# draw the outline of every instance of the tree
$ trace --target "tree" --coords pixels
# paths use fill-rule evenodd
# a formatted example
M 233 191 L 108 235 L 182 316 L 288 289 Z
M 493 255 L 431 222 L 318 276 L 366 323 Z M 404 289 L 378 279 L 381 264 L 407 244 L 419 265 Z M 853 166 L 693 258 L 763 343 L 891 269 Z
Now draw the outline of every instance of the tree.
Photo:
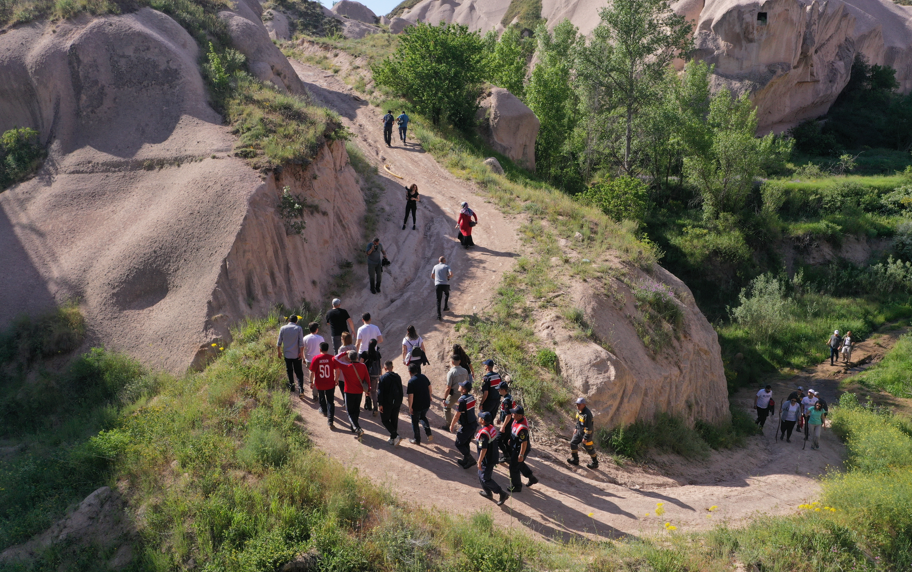
M 505 30 L 499 41 L 494 43 L 488 59 L 489 81 L 496 86 L 506 89 L 518 98 L 524 99 L 525 95 L 524 85 L 527 66 L 527 60 L 519 30 L 516 26 L 511 26 Z
M 485 74 L 484 59 L 484 44 L 478 33 L 470 32 L 465 26 L 440 24 L 436 27 L 421 23 L 405 30 L 394 53 L 373 68 L 374 78 L 378 85 L 385 86 L 413 103 L 417 111 L 429 117 L 436 126 L 442 121 L 447 121 L 460 128 L 467 129 L 471 127 Z
M 600 12 L 601 21 L 588 45 L 582 42 L 576 51 L 576 68 L 580 85 L 595 102 L 594 110 L 600 117 L 599 126 L 620 134 L 623 143 L 621 165 L 625 173 L 633 172 L 634 121 L 640 110 L 660 96 L 658 89 L 674 59 L 682 56 L 691 44 L 691 28 L 682 17 L 672 13 L 668 0 L 614 0 L 611 5 Z
M 627 176 L 623 176 L 616 179 L 599 181 L 595 183 L 577 197 L 581 202 L 597 207 L 610 217 L 616 221 L 629 220 L 642 223 L 648 211 L 649 203 L 647 185 L 638 179 Z
M 578 39 L 577 29 L 569 21 L 565 20 L 556 26 L 552 34 L 543 23 L 538 26 L 535 33 L 538 43 L 536 54 L 540 63 L 533 69 L 530 80 L 526 88 L 526 103 L 539 119 L 540 127 L 536 145 L 536 170 L 554 182 L 562 185 L 564 189 L 569 190 L 574 187 L 573 182 L 580 178 L 570 153 L 569 139 L 576 125 L 578 101 L 576 92 L 570 88 L 572 77 L 571 53 Z

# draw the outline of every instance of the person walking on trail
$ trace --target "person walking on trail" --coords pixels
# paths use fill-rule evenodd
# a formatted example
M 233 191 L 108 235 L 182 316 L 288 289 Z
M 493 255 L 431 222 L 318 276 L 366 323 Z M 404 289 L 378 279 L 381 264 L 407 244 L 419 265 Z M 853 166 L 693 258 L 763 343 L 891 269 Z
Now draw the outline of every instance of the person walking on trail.
M 292 314 L 285 325 L 280 329 L 277 344 L 279 357 L 284 357 L 285 362 L 289 388 L 292 393 L 303 391 L 304 375 L 301 361 L 304 354 L 304 338 L 302 328 L 297 324 L 298 316 Z M 298 377 L 296 386 L 294 376 Z
M 384 140 L 387 146 L 391 147 L 393 124 L 395 120 L 392 114 L 392 110 L 388 110 L 386 115 L 382 118 L 383 126 L 383 132 Z
M 493 480 L 493 471 L 497 461 L 498 452 L 496 446 L 499 435 L 497 430 L 492 423 L 492 414 L 483 411 L 479 416 L 481 426 L 475 436 L 478 458 L 477 462 L 478 474 L 482 489 L 479 494 L 484 497 L 494 501 L 494 494 L 498 495 L 497 505 L 500 506 L 504 504 L 510 495 L 502 489 L 498 483 Z
M 474 382 L 474 370 L 469 357 L 460 344 L 454 344 L 452 348 L 452 353 L 459 357 L 459 365 L 465 369 L 469 375 L 469 380 Z
M 374 418 L 379 415 L 377 400 L 379 378 L 382 372 L 382 357 L 377 347 L 378 343 L 376 339 L 371 340 L 367 351 L 361 353 L 361 358 L 369 373 L 369 393 L 365 401 L 365 411 L 371 411 Z
M 521 492 L 523 487 L 521 476 L 529 478 L 525 486 L 531 486 L 539 482 L 526 463 L 527 455 L 531 448 L 528 422 L 524 415 L 524 408 L 518 405 L 511 410 L 513 420 L 510 429 L 509 440 L 511 448 L 511 454 L 509 464 L 509 470 L 511 482 L 511 492 L 516 493 Z
M 341 337 L 341 342 L 342 344 L 335 353 L 336 357 L 347 363 L 348 363 L 348 353 L 356 349 L 354 344 L 351 342 L 353 341 L 352 334 L 348 332 L 344 332 Z M 344 387 L 344 380 L 339 379 L 338 384 L 343 402 L 345 398 Z
M 463 457 L 458 463 L 463 469 L 468 469 L 477 463 L 471 455 L 470 443 L 477 431 L 478 427 L 476 415 L 476 400 L 472 392 L 472 384 L 467 380 L 460 383 L 459 388 L 461 395 L 458 400 L 455 414 L 449 428 L 450 432 L 456 432 L 455 447 L 462 453 Z
M 769 413 L 770 402 L 772 397 L 772 389 L 771 385 L 767 385 L 766 387 L 758 391 L 755 398 L 755 408 L 757 411 L 757 418 L 755 422 L 762 430 L 764 426 Z
M 325 341 L 323 337 L 318 334 L 319 326 L 319 322 L 311 322 L 308 326 L 309 334 L 303 338 L 304 344 L 304 370 L 310 371 L 310 365 L 313 358 L 320 353 L 320 346 Z M 318 390 L 315 388 L 311 379 L 310 387 L 312 398 L 315 404 L 318 400 Z M 303 401 L 303 390 L 300 397 Z
M 401 377 L 393 371 L 393 361 L 387 361 L 384 365 L 384 374 L 380 377 L 378 382 L 377 401 L 380 412 L 381 423 L 390 432 L 390 439 L 386 442 L 393 446 L 398 446 L 401 441 L 398 431 L 399 415 L 403 399 L 403 387 Z
M 790 393 L 786 399 L 787 402 L 794 398 L 800 404 L 801 400 L 804 396 L 803 386 L 798 386 L 794 391 Z
M 460 213 L 458 217 L 456 228 L 459 230 L 458 237 L 463 247 L 467 249 L 474 246 L 472 235 L 472 230 L 478 221 L 478 217 L 469 207 L 467 202 L 462 202 Z
M 493 417 L 497 412 L 500 401 L 497 388 L 501 382 L 501 376 L 493 370 L 494 366 L 494 360 L 487 359 L 482 362 L 485 367 L 485 373 L 483 377 L 481 388 L 481 397 L 479 403 L 479 411 L 488 411 Z
M 833 361 L 838 361 L 839 349 L 842 343 L 842 339 L 839 333 L 839 330 L 835 330 L 833 335 L 828 339 L 827 344 L 830 349 L 830 358 L 831 366 L 837 365 Z
M 416 222 L 417 204 L 420 200 L 420 196 L 418 190 L 417 184 L 413 184 L 409 187 L 405 187 L 406 193 L 406 205 L 405 216 L 403 222 L 402 230 L 405 230 L 410 213 L 411 214 L 413 223 L 412 230 L 416 230 Z
M 579 466 L 579 455 L 578 448 L 581 443 L 592 460 L 585 466 L 590 469 L 597 469 L 599 465 L 598 459 L 595 451 L 593 439 L 594 433 L 594 419 L 592 414 L 588 407 L 584 397 L 580 397 L 575 401 L 578 412 L 576 418 L 576 427 L 572 438 L 570 442 L 571 452 L 571 457 L 567 459 L 568 463 L 575 466 Z
M 353 333 L 355 330 L 353 322 L 348 312 L 341 308 L 341 299 L 335 298 L 332 302 L 332 308 L 325 316 L 326 323 L 330 325 L 330 333 L 333 345 L 333 350 L 334 354 L 338 354 L 342 345 L 341 337 L 344 332 Z
M 334 427 L 335 404 L 334 400 L 335 390 L 335 363 L 334 356 L 329 353 L 329 344 L 325 341 L 320 344 L 320 353 L 311 360 L 309 365 L 311 385 L 315 388 L 318 394 L 318 402 L 323 416 L 327 417 L 330 430 Z
M 411 364 L 408 369 L 411 376 L 407 384 L 407 390 L 409 410 L 414 437 L 408 440 L 412 444 L 421 445 L 421 439 L 419 423 L 424 425 L 427 441 L 432 442 L 433 438 L 429 421 L 427 419 L 427 414 L 430 408 L 432 397 L 432 393 L 430 381 L 426 376 L 420 373 L 417 364 Z
M 404 111 L 397 117 L 396 121 L 398 125 L 398 130 L 400 138 L 403 144 L 406 144 L 407 134 L 407 129 L 410 119 Z
M 443 311 L 449 311 L 448 304 L 450 293 L 450 286 L 449 281 L 453 275 L 451 268 L 447 265 L 445 256 L 440 256 L 438 260 L 438 264 L 433 267 L 431 275 L 435 283 L 436 299 L 437 319 L 442 321 L 441 306 L 441 299 L 444 298 L 444 304 Z
M 852 350 L 853 346 L 852 333 L 851 331 L 847 331 L 845 336 L 842 341 L 842 345 L 841 350 L 843 362 L 847 364 L 850 362 L 851 358 Z
M 507 382 L 501 381 L 497 388 L 500 398 L 500 402 L 497 423 L 500 429 L 497 439 L 497 449 L 502 453 L 502 458 L 498 462 L 506 462 L 510 455 L 508 439 L 509 435 L 508 430 L 511 415 L 510 411 L 518 404 L 514 401 L 510 392 Z
M 812 449 L 815 450 L 819 449 L 819 441 L 823 426 L 826 419 L 826 412 L 823 408 L 819 400 L 809 412 L 808 417 L 808 424 L 812 441 Z
M 375 238 L 372 242 L 368 244 L 366 250 L 369 278 L 370 288 L 372 294 L 380 293 L 380 289 L 382 278 L 382 270 L 383 262 L 386 258 L 386 253 L 381 243 L 379 238 Z
M 804 430 L 805 440 L 808 440 L 809 436 L 809 427 L 807 423 L 810 410 L 813 409 L 818 400 L 813 389 L 809 389 L 806 397 L 803 398 L 801 402 L 802 406 L 802 413 L 804 420 Z
M 448 373 L 443 395 L 443 399 L 445 419 L 445 423 L 442 429 L 449 431 L 453 422 L 453 413 L 457 408 L 459 397 L 460 397 L 459 388 L 461 384 L 469 379 L 468 371 L 460 365 L 459 357 L 456 353 L 451 356 L 451 368 Z
M 351 431 L 355 434 L 356 438 L 360 439 L 364 432 L 359 423 L 360 408 L 364 392 L 367 387 L 369 375 L 366 367 L 360 361 L 358 353 L 353 350 L 348 352 L 344 360 L 336 356 L 336 377 L 344 381 L 344 395 L 346 410 L 349 418 Z
M 421 373 L 421 366 L 429 363 L 426 356 L 426 351 L 422 337 L 418 335 L 416 328 L 412 324 L 407 329 L 407 335 L 403 338 L 402 345 L 402 362 L 407 367 L 413 363 L 418 364 L 418 373 Z
M 797 422 L 801 414 L 801 406 L 796 397 L 790 397 L 790 399 L 783 404 L 780 413 L 780 427 L 779 429 L 781 434 L 780 439 L 784 438 L 786 442 L 790 442 L 790 438 Z
M 358 352 L 362 352 L 362 347 L 366 349 L 369 345 L 370 341 L 376 339 L 379 343 L 383 343 L 383 337 L 379 328 L 371 323 L 371 313 L 364 313 L 362 316 L 363 325 L 358 329 L 355 348 Z

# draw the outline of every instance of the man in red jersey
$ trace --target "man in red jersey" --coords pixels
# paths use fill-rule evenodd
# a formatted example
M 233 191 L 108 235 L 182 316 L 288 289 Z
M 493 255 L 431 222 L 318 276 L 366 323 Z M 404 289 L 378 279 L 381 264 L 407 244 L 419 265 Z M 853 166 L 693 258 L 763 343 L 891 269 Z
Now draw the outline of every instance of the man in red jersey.
M 319 346 L 320 353 L 312 358 L 309 367 L 311 384 L 317 392 L 319 405 L 323 416 L 328 418 L 329 429 L 334 429 L 334 418 L 335 406 L 334 401 L 335 379 L 335 359 L 329 352 L 329 343 L 321 342 Z
M 344 396 L 346 408 L 351 424 L 351 431 L 355 433 L 355 437 L 360 440 L 364 432 L 359 426 L 359 414 L 365 388 L 369 382 L 369 373 L 366 366 L 360 362 L 358 351 L 352 350 L 343 358 L 342 354 L 334 358 L 336 365 L 336 380 L 344 379 Z

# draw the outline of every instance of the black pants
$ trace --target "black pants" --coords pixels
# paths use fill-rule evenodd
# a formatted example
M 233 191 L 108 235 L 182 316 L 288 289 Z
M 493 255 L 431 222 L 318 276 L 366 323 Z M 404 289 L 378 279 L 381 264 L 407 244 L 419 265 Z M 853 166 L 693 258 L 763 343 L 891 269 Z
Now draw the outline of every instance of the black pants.
M 303 390 L 303 380 L 304 378 L 302 360 L 298 358 L 285 358 L 285 362 L 288 379 L 289 390 L 294 391 L 296 387 L 300 390 Z M 298 381 L 297 386 L 295 383 L 294 376 L 296 374 Z
M 436 288 L 437 314 L 439 318 L 441 315 L 441 299 L 444 298 L 444 309 L 448 311 L 448 303 L 450 292 L 450 284 L 437 284 Z
M 756 422 L 762 429 L 768 416 L 769 412 L 768 408 L 761 408 L 757 408 L 757 414 L 758 416 Z
M 327 415 L 329 424 L 334 422 L 335 404 L 334 402 L 335 386 L 327 390 L 317 390 L 319 404 L 322 412 Z
M 499 434 L 494 440 L 495 446 L 491 450 L 489 454 L 496 456 L 499 450 L 502 458 L 503 459 L 510 459 L 512 452 L 507 435 Z
M 392 124 L 384 125 L 383 136 L 384 134 L 384 140 L 387 145 L 391 145 L 392 135 Z
M 341 335 L 337 336 L 333 334 L 332 339 L 333 349 L 334 355 L 337 355 L 339 349 L 342 345 L 341 340 Z
M 414 410 L 414 414 L 411 415 L 411 420 L 415 441 L 420 444 L 421 440 L 419 426 L 419 422 L 424 425 L 426 435 L 430 437 L 432 433 L 431 432 L 430 424 L 427 418 L 428 409 L 421 410 Z
M 370 288 L 372 292 L 380 289 L 382 276 L 382 265 L 378 263 L 379 264 L 373 264 L 369 263 L 368 266 L 369 279 L 370 283 Z
M 831 347 L 831 352 L 830 357 L 831 365 L 835 365 L 834 360 L 838 363 L 839 357 L 839 348 L 837 347 Z
M 503 489 L 494 481 L 492 477 L 495 465 L 494 459 L 490 459 L 491 455 L 497 452 L 490 448 L 482 465 L 482 469 L 478 471 L 479 480 L 482 488 L 485 493 L 491 493 L 499 495 L 503 494 Z
M 533 473 L 524 460 L 523 462 L 518 462 L 519 451 L 514 451 L 510 459 L 509 469 L 512 491 L 521 491 L 523 484 L 520 475 L 531 478 L 533 477 Z
M 475 245 L 471 235 L 466 235 L 459 231 L 459 237 L 460 243 L 466 248 L 468 248 Z
M 353 430 L 360 430 L 359 419 L 360 407 L 361 405 L 363 394 L 359 393 L 345 393 L 344 395 L 348 416 Z
M 406 226 L 409 215 L 410 213 L 412 217 L 413 225 L 414 227 L 416 223 L 417 202 L 413 200 L 407 200 L 406 205 L 405 216 L 403 222 L 403 226 Z
M 786 436 L 790 440 L 796 421 L 781 421 L 781 435 Z
M 473 464 L 475 461 L 471 454 L 471 443 L 474 436 L 478 431 L 477 423 L 470 426 L 460 426 L 456 433 L 455 446 L 462 453 L 464 463 L 467 464 L 470 460 Z
M 399 127 L 399 136 L 403 143 L 405 143 L 407 135 L 407 124 L 400 124 Z
M 401 407 L 401 403 L 383 406 L 383 410 L 380 415 L 382 425 L 389 431 L 391 438 L 395 439 L 399 436 L 398 431 L 399 415 Z

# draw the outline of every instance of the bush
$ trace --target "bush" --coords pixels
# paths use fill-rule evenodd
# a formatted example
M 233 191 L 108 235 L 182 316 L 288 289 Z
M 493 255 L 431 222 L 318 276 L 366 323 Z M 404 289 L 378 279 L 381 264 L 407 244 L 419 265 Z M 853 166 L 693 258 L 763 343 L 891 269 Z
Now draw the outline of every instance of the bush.
M 238 451 L 238 457 L 243 464 L 249 468 L 260 467 L 278 466 L 284 463 L 288 454 L 288 446 L 282 434 L 275 430 L 255 428 L 248 433 L 244 447 Z
M 897 226 L 893 239 L 892 248 L 897 257 L 905 261 L 912 261 L 912 221 L 904 221 Z
M 912 397 L 912 335 L 906 334 L 899 339 L 895 345 L 886 355 L 882 361 L 876 364 L 870 369 L 855 377 L 854 380 L 868 387 L 872 387 L 884 390 L 896 396 L 906 398 Z
M 795 308 L 795 304 L 788 294 L 788 288 L 787 283 L 768 273 L 760 276 L 751 281 L 748 287 L 743 289 L 739 295 L 739 306 L 728 309 L 731 320 L 737 323 L 746 330 L 751 338 L 757 341 L 768 342 L 780 333 L 792 319 Z M 799 276 L 797 284 L 802 280 Z
M 844 212 L 854 209 L 860 209 L 866 212 L 872 212 L 880 209 L 881 199 L 877 191 L 855 182 L 847 181 L 842 181 L 834 185 L 823 188 L 821 204 L 822 211 L 831 213 Z
M 552 370 L 556 370 L 558 363 L 558 359 L 557 355 L 553 350 L 547 349 L 542 349 L 537 352 L 534 357 L 534 360 L 537 365 L 544 368 Z
M 81 345 L 85 336 L 85 321 L 75 303 L 69 303 L 49 313 L 36 317 L 22 316 L 16 319 L 7 331 L 0 333 L 0 365 L 15 363 L 27 367 L 36 361 L 70 353 Z
M 25 179 L 37 170 L 44 155 L 44 150 L 40 145 L 38 132 L 29 128 L 14 128 L 3 133 L 0 137 L 0 190 Z
M 607 215 L 616 221 L 629 220 L 642 223 L 647 213 L 649 202 L 647 185 L 635 177 L 623 176 L 616 179 L 598 182 L 589 187 L 586 191 L 577 196 L 581 202 L 598 208 Z
M 661 412 L 650 422 L 639 420 L 626 427 L 617 427 L 611 430 L 601 429 L 598 434 L 600 444 L 611 449 L 618 454 L 636 460 L 642 460 L 650 450 L 674 453 L 686 458 L 704 459 L 709 455 L 710 447 L 701 437 L 698 431 L 688 426 L 682 419 Z

